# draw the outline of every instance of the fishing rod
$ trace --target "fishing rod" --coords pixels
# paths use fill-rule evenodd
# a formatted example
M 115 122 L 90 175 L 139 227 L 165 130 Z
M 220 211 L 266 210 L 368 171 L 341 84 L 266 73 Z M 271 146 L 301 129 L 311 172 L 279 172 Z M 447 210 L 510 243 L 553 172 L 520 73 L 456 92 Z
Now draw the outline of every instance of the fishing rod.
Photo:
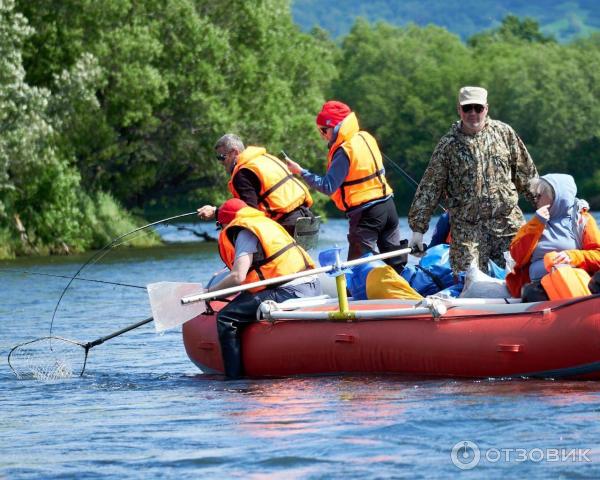
M 54 274 L 39 272 L 21 270 L 11 269 L 1 269 L 0 272 L 9 271 L 7 272 L 21 273 L 31 275 L 35 275 L 52 277 L 57 278 L 71 279 L 79 281 L 83 281 L 99 283 L 140 289 L 146 289 L 146 287 L 144 286 L 130 284 L 115 282 L 93 279 L 82 278 L 80 277 L 75 278 L 71 276 Z
M 416 180 L 397 163 L 386 155 L 386 154 L 382 152 L 383 157 L 390 163 L 414 186 L 415 190 L 418 188 L 419 184 Z M 446 209 L 441 203 L 437 203 L 437 207 L 442 210 L 443 213 L 445 213 Z
M 397 163 L 390 158 L 384 153 L 382 152 L 383 157 L 395 167 L 415 188 L 416 189 L 419 185 L 413 177 L 407 172 Z
M 105 255 L 114 247 L 120 245 L 119 242 L 129 236 L 159 224 L 166 223 L 181 218 L 193 215 L 197 215 L 197 211 L 181 214 L 156 221 L 130 231 L 115 238 L 89 258 L 75 273 L 63 290 L 53 311 L 50 326 L 50 336 L 52 336 L 53 325 L 57 311 L 62 300 L 68 289 L 72 283 L 78 276 L 81 271 L 92 262 L 100 260 Z
M 63 290 L 53 311 L 50 327 L 50 335 L 16 345 L 10 351 L 8 357 L 8 364 L 18 378 L 24 378 L 31 377 L 45 380 L 65 378 L 71 375 L 73 359 L 79 359 L 81 350 L 76 347 L 81 347 L 84 353 L 82 365 L 79 371 L 79 375 L 83 375 L 87 362 L 88 353 L 90 349 L 109 340 L 153 321 L 153 316 L 90 342 L 84 343 L 52 335 L 53 324 L 59 305 L 69 287 L 75 280 L 86 281 L 145 289 L 143 286 L 98 280 L 78 277 L 79 273 L 92 262 L 98 261 L 113 248 L 122 244 L 124 239 L 132 235 L 159 224 L 165 224 L 174 220 L 188 216 L 197 215 L 197 210 L 156 221 L 135 229 L 115 238 L 89 258 L 77 271 L 72 277 L 61 275 L 6 269 L 10 271 L 63 278 L 68 278 L 69 282 Z

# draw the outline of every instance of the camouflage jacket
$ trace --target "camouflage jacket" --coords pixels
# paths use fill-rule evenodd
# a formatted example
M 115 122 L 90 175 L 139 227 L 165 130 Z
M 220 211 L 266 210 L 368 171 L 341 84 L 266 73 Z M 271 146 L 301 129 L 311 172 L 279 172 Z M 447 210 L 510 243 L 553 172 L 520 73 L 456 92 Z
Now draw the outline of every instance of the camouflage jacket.
M 534 205 L 534 200 L 529 188 L 529 181 L 537 175 L 537 170 L 523 142 L 510 126 L 499 121 L 488 118 L 485 127 L 475 135 L 464 134 L 460 128 L 460 120 L 453 124 L 450 130 L 438 143 L 414 197 L 408 216 L 410 228 L 414 231 L 423 233 L 427 231 L 431 216 L 438 202 L 445 203 L 450 213 L 451 222 L 478 224 L 486 224 L 499 234 L 516 231 L 523 222 L 523 216 L 517 204 L 520 192 Z

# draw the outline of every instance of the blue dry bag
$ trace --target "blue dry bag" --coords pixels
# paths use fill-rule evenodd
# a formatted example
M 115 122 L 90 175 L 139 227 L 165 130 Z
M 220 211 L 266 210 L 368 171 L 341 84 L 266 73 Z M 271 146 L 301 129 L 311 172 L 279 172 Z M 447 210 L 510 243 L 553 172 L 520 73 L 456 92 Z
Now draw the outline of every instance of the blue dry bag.
M 462 289 L 460 282 L 456 285 L 454 278 L 449 259 L 449 244 L 440 244 L 426 250 L 418 265 L 407 265 L 401 274 L 404 279 L 420 294 L 424 296 L 431 295 L 452 287 L 449 292 L 453 295 L 457 295 Z

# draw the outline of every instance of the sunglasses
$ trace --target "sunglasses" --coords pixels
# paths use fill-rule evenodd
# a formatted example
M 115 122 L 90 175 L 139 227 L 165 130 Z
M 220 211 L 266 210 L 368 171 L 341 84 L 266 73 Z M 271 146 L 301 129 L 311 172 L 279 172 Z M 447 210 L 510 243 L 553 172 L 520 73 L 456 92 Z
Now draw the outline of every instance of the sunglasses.
M 322 135 L 325 136 L 327 135 L 327 131 L 329 127 L 318 127 L 319 130 Z
M 221 162 L 224 162 L 227 156 L 226 154 L 218 153 L 216 153 L 216 159 Z
M 485 109 L 485 105 L 475 104 L 468 104 L 466 105 L 462 105 L 461 108 L 464 113 L 468 113 L 474 109 L 476 113 L 480 113 Z

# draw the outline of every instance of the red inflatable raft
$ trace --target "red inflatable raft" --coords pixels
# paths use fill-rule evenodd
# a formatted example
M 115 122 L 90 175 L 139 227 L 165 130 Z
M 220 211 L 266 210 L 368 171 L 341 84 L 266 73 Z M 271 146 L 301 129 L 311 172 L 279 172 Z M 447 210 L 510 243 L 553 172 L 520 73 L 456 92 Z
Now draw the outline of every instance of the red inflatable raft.
M 309 319 L 264 320 L 251 325 L 243 332 L 242 351 L 246 374 L 253 377 L 349 373 L 382 373 L 424 376 L 484 378 L 489 377 L 526 377 L 600 379 L 600 295 L 567 300 L 524 304 L 488 304 L 450 307 L 438 318 L 423 313 L 369 319 L 369 313 L 389 309 L 414 309 L 414 303 L 394 300 L 378 300 L 351 302 L 350 309 L 361 313 L 365 318 L 348 321 Z M 204 373 L 223 373 L 223 367 L 215 323 L 216 313 L 202 313 L 183 325 L 183 339 L 188 356 Z M 297 308 L 299 315 L 336 310 L 336 304 Z M 214 300 L 210 305 L 217 310 L 224 304 Z

